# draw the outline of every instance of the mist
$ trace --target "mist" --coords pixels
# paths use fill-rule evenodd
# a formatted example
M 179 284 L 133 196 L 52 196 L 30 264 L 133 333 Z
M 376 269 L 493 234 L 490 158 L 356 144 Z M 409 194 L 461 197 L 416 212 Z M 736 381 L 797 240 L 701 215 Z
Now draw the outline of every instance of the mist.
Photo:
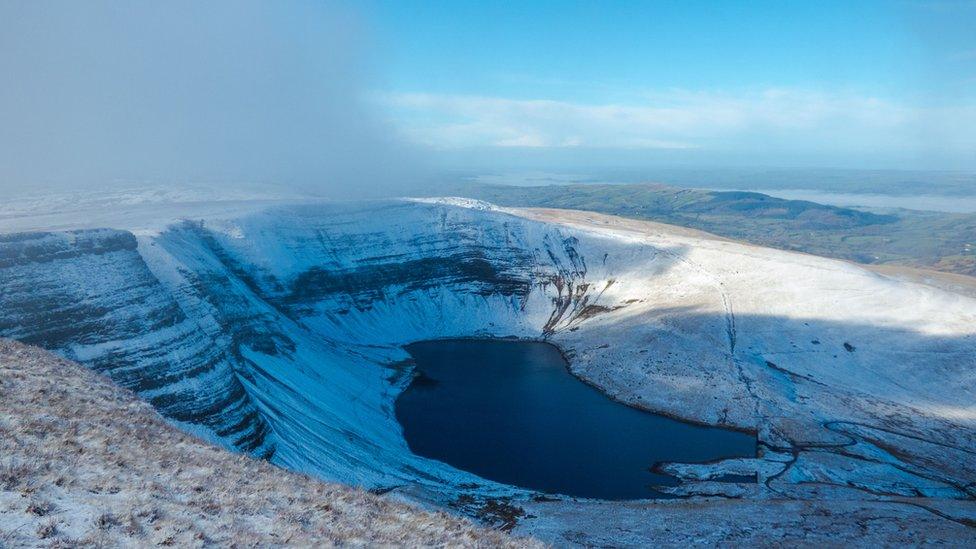
M 402 193 L 422 175 L 417 155 L 371 115 L 359 97 L 370 81 L 368 28 L 347 5 L 316 1 L 277 2 L 168 0 L 164 2 L 95 0 L 83 2 L 5 1 L 0 10 L 0 199 L 40 188 L 95 189 L 141 185 L 201 185 L 216 188 L 255 184 L 278 185 L 319 195 L 342 198 Z

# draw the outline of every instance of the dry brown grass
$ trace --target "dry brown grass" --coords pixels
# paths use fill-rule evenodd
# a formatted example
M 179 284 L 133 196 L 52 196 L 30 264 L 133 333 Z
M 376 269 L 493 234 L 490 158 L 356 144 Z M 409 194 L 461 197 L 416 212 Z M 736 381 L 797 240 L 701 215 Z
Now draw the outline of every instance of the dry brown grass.
M 510 537 L 501 532 L 477 527 L 466 520 L 439 512 L 428 512 L 353 488 L 318 481 L 242 455 L 233 454 L 189 436 L 164 421 L 148 404 L 89 370 L 44 351 L 7 340 L 0 340 L 0 546 L 135 546 L 156 545 L 190 547 L 218 545 L 238 547 L 360 545 L 505 547 L 535 545 L 535 541 Z

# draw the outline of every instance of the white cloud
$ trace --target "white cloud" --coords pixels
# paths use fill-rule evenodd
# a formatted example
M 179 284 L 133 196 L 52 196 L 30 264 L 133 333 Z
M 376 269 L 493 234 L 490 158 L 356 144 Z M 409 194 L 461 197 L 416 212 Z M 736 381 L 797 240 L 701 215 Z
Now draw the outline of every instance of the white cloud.
M 771 88 L 750 93 L 731 94 L 708 92 L 678 91 L 645 95 L 646 99 L 629 104 L 590 104 L 553 100 L 528 100 L 481 96 L 416 93 L 380 94 L 378 98 L 404 132 L 420 143 L 440 149 L 483 147 L 654 149 L 688 149 L 734 151 L 772 150 L 870 152 L 886 151 L 892 154 L 920 154 L 933 149 L 962 152 L 976 151 L 976 104 L 951 106 L 917 106 L 881 98 L 851 94 L 834 94 L 786 88 Z

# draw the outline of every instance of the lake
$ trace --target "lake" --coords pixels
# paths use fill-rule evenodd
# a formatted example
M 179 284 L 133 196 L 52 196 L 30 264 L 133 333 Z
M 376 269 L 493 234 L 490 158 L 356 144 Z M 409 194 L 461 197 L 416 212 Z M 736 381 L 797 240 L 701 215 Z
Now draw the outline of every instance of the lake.
M 620 404 L 571 375 L 559 350 L 551 344 L 536 341 L 457 339 L 418 342 L 405 347 L 416 362 L 415 378 L 396 401 L 396 414 L 411 450 L 418 455 L 434 459 L 494 481 L 548 493 L 603 499 L 638 499 L 664 497 L 655 487 L 677 485 L 677 479 L 650 471 L 656 462 L 702 462 L 731 457 L 756 457 L 756 436 L 726 429 L 695 425 Z

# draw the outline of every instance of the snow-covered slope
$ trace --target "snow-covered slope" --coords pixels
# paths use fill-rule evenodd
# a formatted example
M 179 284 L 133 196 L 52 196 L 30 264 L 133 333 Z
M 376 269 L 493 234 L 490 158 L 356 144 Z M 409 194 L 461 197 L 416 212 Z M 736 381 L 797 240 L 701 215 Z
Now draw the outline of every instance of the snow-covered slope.
M 260 417 L 234 372 L 240 367 L 236 349 L 222 341 L 228 334 L 200 331 L 198 320 L 188 316 L 180 307 L 172 292 L 153 275 L 137 248 L 137 239 L 128 232 L 104 229 L 61 233 L 24 233 L 0 236 L 0 334 L 51 349 L 109 374 L 120 385 L 135 390 L 167 416 L 179 421 L 199 424 L 239 448 L 261 455 L 269 454 L 267 422 Z
M 446 502 L 460 496 L 509 497 L 529 504 L 524 491 L 499 485 L 409 453 L 392 412 L 393 399 L 410 378 L 403 343 L 436 337 L 511 336 L 548 339 L 563 348 L 575 374 L 624 402 L 690 420 L 757 431 L 760 457 L 706 465 L 662 465 L 688 482 L 674 490 L 680 495 L 719 494 L 750 499 L 919 498 L 958 502 L 938 512 L 960 522 L 976 490 L 976 299 L 883 277 L 846 263 L 740 244 L 680 229 L 582 213 L 504 210 L 464 199 L 280 206 L 174 223 L 153 232 L 97 231 L 0 235 L 0 334 L 40 345 L 97 368 L 144 397 L 186 427 L 289 468 L 371 488 L 394 489 L 411 497 Z M 759 475 L 757 485 L 712 482 L 727 473 Z M 532 503 L 536 524 L 546 523 L 546 503 Z
M 103 377 L 40 349 L 0 338 L 0 482 L 0 543 L 4 548 L 99 547 L 393 547 L 435 547 L 530 548 L 543 546 L 535 540 L 512 538 L 441 512 L 429 513 L 384 497 L 290 472 L 258 460 L 235 455 L 186 435 L 167 423 L 148 405 Z

